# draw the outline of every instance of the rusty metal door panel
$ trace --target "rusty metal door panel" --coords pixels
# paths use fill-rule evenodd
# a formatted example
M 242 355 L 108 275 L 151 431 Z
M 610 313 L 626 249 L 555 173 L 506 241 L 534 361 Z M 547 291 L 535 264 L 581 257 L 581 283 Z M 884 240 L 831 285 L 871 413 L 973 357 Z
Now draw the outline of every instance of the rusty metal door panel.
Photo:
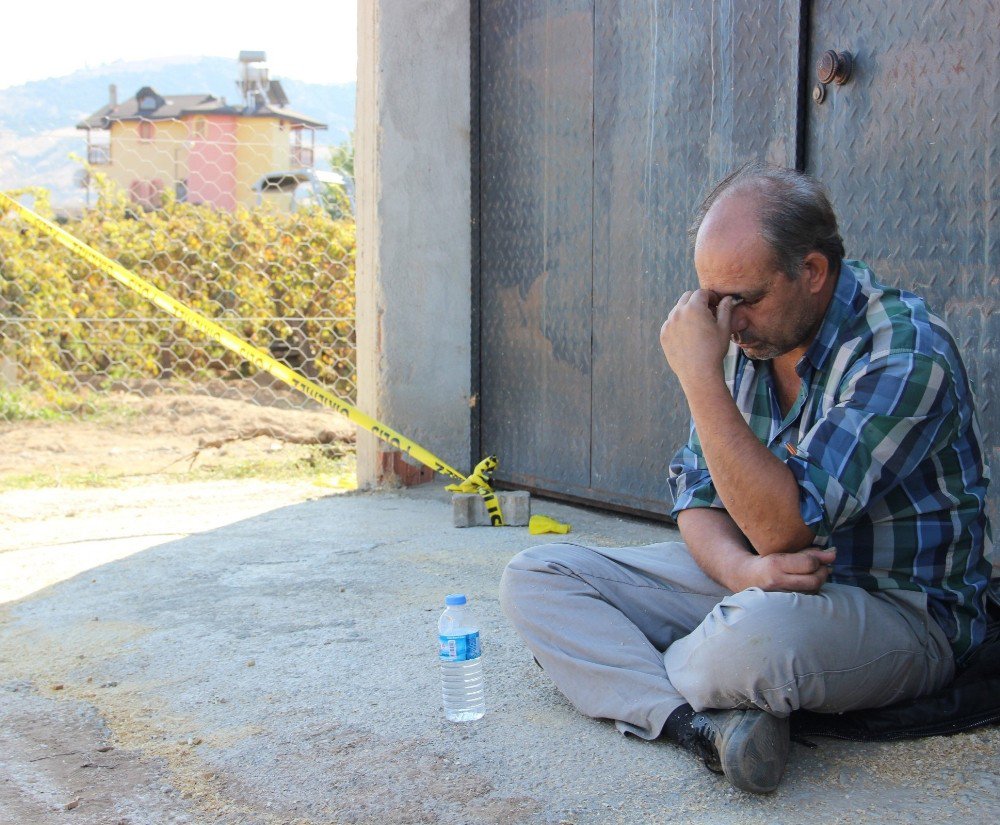
M 671 508 L 665 479 L 669 458 L 687 437 L 689 416 L 686 401 L 661 352 L 657 333 L 670 308 L 682 292 L 697 285 L 686 233 L 692 214 L 708 187 L 737 164 L 754 158 L 795 165 L 800 2 L 737 2 L 721 3 L 600 4 L 597 12 L 595 66 L 595 233 L 592 470 L 592 497 L 662 514 Z
M 810 80 L 816 82 L 815 65 L 825 50 L 849 51 L 854 59 L 851 75 L 845 84 L 829 83 L 823 103 L 809 102 L 807 122 L 807 168 L 827 184 L 840 220 L 848 254 L 865 260 L 883 282 L 918 292 L 948 323 L 961 346 L 977 392 L 980 417 L 994 473 L 1000 468 L 1000 323 L 1000 114 L 1000 83 L 997 66 L 1000 49 L 1000 1 L 957 3 L 942 0 L 896 0 L 886 3 L 815 3 L 812 11 Z M 992 513 L 997 518 L 997 494 L 993 490 Z
M 564 0 L 540 3 L 529 0 L 507 0 L 480 4 L 480 120 L 481 440 L 483 451 L 500 455 L 499 480 L 546 489 L 587 488 L 590 456 L 593 143 L 592 131 L 593 0 Z

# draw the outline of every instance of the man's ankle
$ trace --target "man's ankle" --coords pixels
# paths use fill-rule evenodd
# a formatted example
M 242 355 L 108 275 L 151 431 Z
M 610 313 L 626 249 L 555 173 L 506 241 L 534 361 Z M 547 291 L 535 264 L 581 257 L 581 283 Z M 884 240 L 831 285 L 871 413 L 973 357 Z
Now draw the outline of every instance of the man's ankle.
M 674 710 L 668 717 L 660 735 L 661 738 L 665 738 L 677 744 L 682 744 L 681 738 L 686 732 L 691 730 L 691 721 L 696 713 L 689 703 L 684 703 Z
M 661 737 L 689 751 L 702 760 L 706 768 L 715 773 L 722 773 L 722 768 L 718 751 L 711 738 L 703 735 L 699 726 L 694 723 L 698 715 L 689 704 L 685 703 L 673 711 L 668 718 L 661 733 Z

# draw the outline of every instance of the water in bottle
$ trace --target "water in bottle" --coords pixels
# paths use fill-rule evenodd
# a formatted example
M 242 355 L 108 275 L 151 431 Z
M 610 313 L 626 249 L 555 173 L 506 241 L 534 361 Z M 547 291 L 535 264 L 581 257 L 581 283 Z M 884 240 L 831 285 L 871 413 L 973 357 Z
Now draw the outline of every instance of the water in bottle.
M 446 608 L 439 619 L 440 665 L 443 701 L 446 718 L 456 722 L 471 721 L 481 718 L 485 712 L 482 668 L 478 626 L 469 609 L 465 595 L 453 594 L 446 597 Z

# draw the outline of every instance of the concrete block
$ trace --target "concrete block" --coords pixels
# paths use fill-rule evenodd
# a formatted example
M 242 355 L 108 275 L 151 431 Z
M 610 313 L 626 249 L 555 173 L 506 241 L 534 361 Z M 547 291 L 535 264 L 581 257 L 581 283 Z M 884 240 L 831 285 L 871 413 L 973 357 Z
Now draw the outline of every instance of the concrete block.
M 511 491 L 498 494 L 505 524 L 512 526 L 527 526 L 529 522 L 531 513 L 531 496 L 527 491 Z
M 458 527 L 491 526 L 491 520 L 484 499 L 478 494 L 455 493 L 452 498 L 453 512 L 453 526 Z M 531 511 L 530 494 L 526 491 L 501 491 L 496 494 L 503 516 L 505 526 L 526 526 L 530 518 Z

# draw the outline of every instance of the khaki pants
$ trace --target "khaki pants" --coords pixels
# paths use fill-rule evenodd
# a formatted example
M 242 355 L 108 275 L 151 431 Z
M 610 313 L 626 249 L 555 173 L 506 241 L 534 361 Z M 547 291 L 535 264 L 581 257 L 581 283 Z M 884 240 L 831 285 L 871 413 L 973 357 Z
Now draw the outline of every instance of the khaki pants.
M 768 592 L 753 588 L 735 594 L 717 584 L 701 571 L 681 541 L 639 547 L 591 548 L 565 543 L 543 545 L 522 552 L 507 565 L 501 585 L 501 603 L 505 613 L 559 690 L 585 715 L 616 720 L 619 730 L 650 739 L 657 737 L 671 712 L 686 701 L 695 709 L 755 707 L 781 717 L 799 708 L 831 713 L 885 705 L 931 692 L 950 682 L 955 671 L 948 639 L 927 612 L 924 594 L 900 590 L 871 593 L 850 585 L 826 584 L 818 594 Z

